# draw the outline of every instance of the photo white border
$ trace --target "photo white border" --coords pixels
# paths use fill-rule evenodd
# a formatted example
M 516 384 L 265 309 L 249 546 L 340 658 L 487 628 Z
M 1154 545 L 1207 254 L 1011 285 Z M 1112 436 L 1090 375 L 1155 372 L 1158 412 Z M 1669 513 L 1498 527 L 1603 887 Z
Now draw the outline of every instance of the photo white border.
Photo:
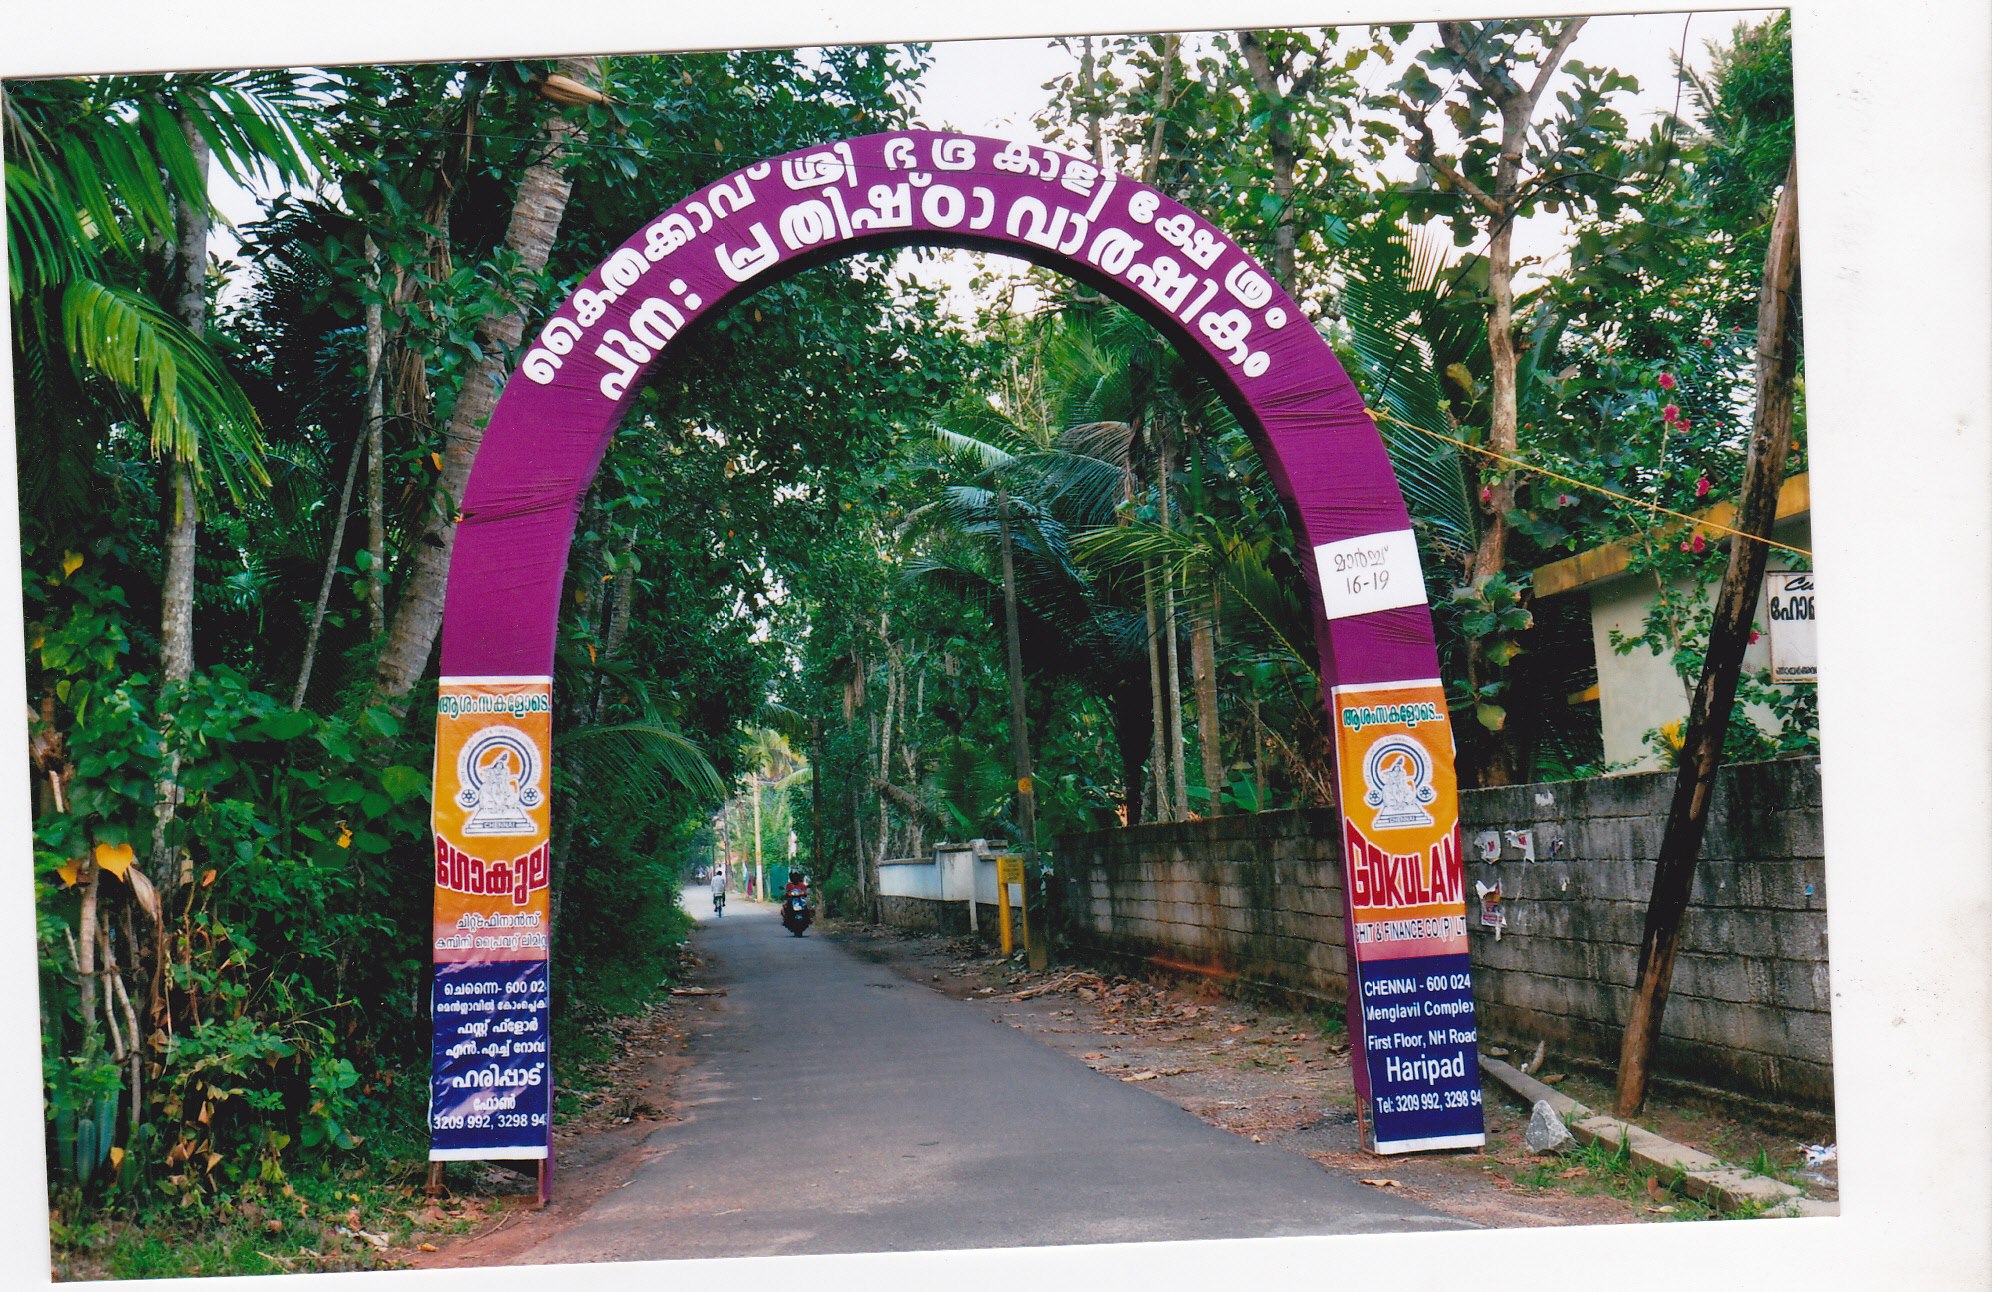
M 1605 1283 L 1621 1289 L 1765 1286 L 1922 1289 L 1984 1286 L 1992 1277 L 1992 956 L 1992 757 L 1986 669 L 1992 664 L 1992 432 L 1992 254 L 1986 228 L 1992 205 L 1992 21 L 1982 0 L 1803 0 L 1794 7 L 1810 450 L 1817 568 L 1834 581 L 1834 615 L 1819 627 L 1833 1020 L 1844 1214 L 1838 1219 L 1434 1234 L 588 1266 L 583 1277 L 601 1288 L 807 1286 L 814 1290 L 932 1285 L 966 1288 L 1051 1284 L 1144 1289 L 1329 1285 L 1372 1279 L 1393 1289 L 1457 1287 L 1466 1282 Z M 355 0 L 300 12 L 135 0 L 10 6 L 0 76 L 492 56 L 1431 19 L 1523 13 L 1625 13 L 1629 5 L 1601 3 L 1217 3 L 1213 0 L 1025 0 L 984 8 L 872 0 L 844 9 L 821 4 L 540 6 L 512 0 Z M 1 1188 L 0 1287 L 38 1286 L 48 1277 L 31 909 L 18 886 L 0 918 L 0 1027 L 13 1041 L 0 1064 L 0 1103 L 19 1150 Z M 257 1290 L 337 1279 L 340 1286 L 533 1289 L 577 1271 L 524 1267 L 373 1275 L 263 1276 L 197 1283 Z M 24 741 L 0 741 L 0 822 L 24 831 L 28 805 Z M 0 693 L 25 694 L 21 655 L 0 649 Z M 0 642 L 20 642 L 20 602 L 0 594 Z M 0 588 L 19 587 L 18 543 L 0 542 Z M 0 380 L 0 436 L 12 454 L 12 373 Z M 18 533 L 16 499 L 0 489 L 0 533 Z M 25 850 L 15 834 L 13 884 L 25 886 Z M 1895 680 L 1906 671 L 1933 683 L 1927 695 Z

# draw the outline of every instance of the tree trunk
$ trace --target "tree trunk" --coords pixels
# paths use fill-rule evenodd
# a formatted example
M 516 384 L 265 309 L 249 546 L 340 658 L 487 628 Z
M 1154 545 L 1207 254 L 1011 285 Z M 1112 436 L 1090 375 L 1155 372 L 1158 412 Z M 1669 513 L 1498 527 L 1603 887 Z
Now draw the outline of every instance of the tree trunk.
M 876 920 L 878 913 L 871 894 L 875 888 L 875 859 L 869 857 L 865 842 L 863 799 L 860 787 L 854 782 L 851 787 L 851 796 L 854 850 L 857 869 L 857 896 L 859 909 L 865 919 Z
M 1515 343 L 1513 225 L 1528 198 L 1521 169 L 1537 103 L 1586 19 L 1565 20 L 1553 40 L 1541 32 L 1546 51 L 1537 64 L 1535 78 L 1525 88 L 1475 39 L 1469 45 L 1458 23 L 1439 23 L 1440 38 L 1461 61 L 1502 117 L 1502 137 L 1490 193 L 1448 165 L 1441 163 L 1442 173 L 1488 216 L 1490 408 L 1486 447 L 1503 458 L 1514 458 L 1518 441 L 1518 351 Z M 1466 569 L 1469 583 L 1504 571 L 1511 530 L 1507 517 L 1515 505 L 1515 481 L 1508 466 L 1492 459 L 1476 474 L 1484 483 L 1479 497 L 1480 537 Z M 1509 784 L 1520 772 L 1516 742 L 1496 732 L 1477 780 L 1486 785 Z M 1491 670 L 1483 641 L 1467 642 L 1467 673 L 1477 686 Z M 1420 159 L 1431 163 L 1433 143 L 1428 123 L 1419 123 Z
M 1152 117 L 1151 137 L 1147 156 L 1144 160 L 1144 180 L 1151 185 L 1159 187 L 1165 140 L 1165 118 L 1173 106 L 1175 91 L 1175 77 L 1180 37 L 1174 34 L 1164 36 L 1161 68 L 1159 74 L 1156 102 Z
M 1487 448 L 1510 459 L 1516 454 L 1518 418 L 1517 357 L 1514 336 L 1514 311 L 1512 248 L 1512 213 L 1497 220 L 1489 245 L 1488 264 L 1490 302 L 1488 328 L 1491 387 Z M 1505 469 L 1496 463 L 1482 472 L 1481 533 L 1468 575 L 1469 581 L 1498 574 L 1504 569 L 1509 530 L 1507 516 L 1515 502 L 1515 482 Z
M 762 776 L 757 770 L 752 777 L 753 800 L 752 809 L 754 844 L 755 887 L 757 896 L 760 900 L 766 901 L 766 884 L 763 853 L 761 792 L 762 788 Z
M 822 797 L 821 790 L 825 765 L 823 753 L 823 725 L 820 717 L 811 717 L 811 836 L 809 870 L 815 873 L 815 880 L 819 893 L 827 894 L 827 887 L 830 871 L 827 861 L 822 824 Z
M 407 581 L 399 599 L 376 670 L 375 698 L 399 704 L 425 671 L 442 623 L 446 581 L 463 494 L 487 423 L 497 401 L 500 383 L 521 342 L 526 319 L 520 302 L 485 319 L 478 329 L 481 358 L 467 374 L 444 436 L 443 465 L 423 532 L 411 548 Z M 545 267 L 573 185 L 564 172 L 566 150 L 584 140 L 581 131 L 557 107 L 549 106 L 544 131 L 546 144 L 520 181 L 503 242 L 529 274 Z M 590 87 L 599 77 L 599 59 L 567 57 L 557 64 L 559 74 Z
M 1102 108 L 1097 81 L 1093 38 L 1085 35 L 1082 39 L 1082 53 L 1079 74 L 1083 108 L 1087 126 L 1088 148 L 1096 166 L 1103 171 L 1107 169 L 1102 131 Z
M 1272 165 L 1273 192 L 1280 202 L 1273 232 L 1272 270 L 1279 284 L 1290 293 L 1294 290 L 1298 234 L 1294 205 L 1296 148 L 1291 131 L 1291 106 L 1307 97 L 1317 76 L 1319 62 L 1297 77 L 1289 90 L 1281 91 L 1279 77 L 1256 33 L 1249 31 L 1237 32 L 1238 43 L 1257 91 L 1268 100 L 1267 138 Z
M 1144 767 L 1152 752 L 1153 738 L 1153 698 L 1137 676 L 1124 676 L 1116 686 L 1111 697 L 1115 736 L 1120 755 L 1122 772 L 1122 797 L 1125 825 L 1139 825 L 1144 818 Z
M 1253 766 L 1255 811 L 1267 811 L 1264 769 L 1264 753 L 1265 737 L 1258 694 L 1253 693 L 1250 702 L 1254 737 L 1252 766 Z
M 164 876 L 170 872 L 170 832 L 178 809 L 180 756 L 171 733 L 172 722 L 163 708 L 167 691 L 190 680 L 193 664 L 193 608 L 198 516 L 195 488 L 195 462 L 172 457 L 167 460 L 167 508 L 162 543 L 164 554 L 161 594 L 161 732 L 167 753 L 155 790 L 154 829 L 149 858 L 153 873 Z M 205 186 L 200 192 L 174 194 L 176 237 L 173 264 L 173 313 L 195 337 L 204 336 L 206 316 L 206 257 L 211 218 Z M 204 180 L 210 156 L 209 143 L 190 120 L 181 116 L 179 123 L 197 170 Z
M 77 940 L 75 948 L 78 979 L 78 1005 L 82 1028 L 80 1051 L 86 1054 L 91 1050 L 97 1034 L 98 965 L 96 960 L 100 880 L 101 870 L 96 861 L 94 847 L 86 840 L 84 855 L 77 863 L 81 873 L 80 884 L 81 890 Z
M 1166 696 L 1165 714 L 1168 723 L 1166 751 L 1169 769 L 1169 786 L 1172 793 L 1172 819 L 1180 821 L 1189 817 L 1185 754 L 1186 741 L 1182 723 L 1181 673 L 1173 577 L 1165 574 L 1162 580 L 1162 628 L 1165 660 L 1164 669 Z M 1159 522 L 1164 533 L 1172 531 L 1169 484 L 1173 468 L 1173 446 L 1164 438 L 1158 474 Z
M 365 244 L 371 268 L 371 295 L 365 309 L 366 355 L 365 441 L 368 466 L 366 488 L 369 563 L 366 588 L 369 630 L 377 641 L 385 631 L 385 603 L 386 557 L 384 478 L 384 377 L 382 369 L 385 341 L 378 253 L 370 237 Z
M 1487 446 L 1505 458 L 1515 457 L 1518 443 L 1518 357 L 1515 343 L 1512 247 L 1513 210 L 1496 221 L 1490 240 L 1488 262 L 1490 300 L 1488 334 L 1491 375 L 1490 419 Z M 1505 567 L 1510 530 L 1508 515 L 1515 505 L 1515 477 L 1497 461 L 1489 461 L 1477 475 L 1484 483 L 1480 496 L 1481 530 L 1468 572 L 1468 583 L 1500 574 Z M 1475 783 L 1484 786 L 1506 785 L 1516 780 L 1513 740 L 1497 730 L 1480 743 L 1486 754 L 1476 771 Z M 1466 644 L 1468 680 L 1477 688 L 1494 668 L 1486 653 L 1487 639 L 1469 638 Z
M 614 543 L 611 550 L 616 568 L 611 582 L 606 624 L 603 629 L 600 657 L 604 663 L 620 658 L 632 618 L 634 585 L 634 565 L 632 559 L 638 535 L 632 524 Z M 590 706 L 592 721 L 602 723 L 607 721 L 610 691 L 604 675 L 598 678 Z
M 1207 793 L 1205 816 L 1214 817 L 1222 814 L 1223 762 L 1221 748 L 1219 708 L 1215 661 L 1214 618 L 1216 611 L 1213 598 L 1208 617 L 1200 616 L 1191 626 L 1192 671 L 1197 712 L 1198 740 L 1204 782 Z
M 886 635 L 886 624 L 882 616 L 880 632 L 886 646 L 887 686 L 878 755 L 877 778 L 889 781 L 891 773 L 890 759 L 900 676 L 897 661 L 897 654 Z M 876 856 L 882 861 L 889 856 L 890 830 L 890 812 L 885 799 L 881 797 L 879 801 L 879 840 Z
M 1166 755 L 1166 735 L 1168 728 L 1165 705 L 1166 690 L 1162 678 L 1163 657 L 1160 639 L 1160 626 L 1154 591 L 1154 575 L 1151 563 L 1143 562 L 1143 586 L 1151 699 L 1151 718 L 1147 777 L 1144 793 L 1152 810 L 1148 815 L 1155 820 L 1170 820 L 1167 789 L 1168 763 Z
M 902 685 L 900 697 L 900 760 L 909 784 L 917 784 L 919 779 L 919 751 L 913 740 L 915 727 L 907 712 L 908 690 L 914 693 L 914 719 L 921 715 L 924 702 L 924 673 L 917 675 L 913 687 Z M 925 854 L 924 833 L 925 818 L 916 815 L 908 819 L 906 856 L 917 858 Z
M 198 518 L 194 463 L 174 458 L 166 463 L 168 495 L 163 543 L 164 555 L 161 616 L 162 683 L 183 683 L 191 677 L 193 662 L 193 607 Z
M 1032 968 L 1043 968 L 1046 962 L 1048 929 L 1044 926 L 1042 902 L 1032 903 L 1033 893 L 1039 879 L 1035 836 L 1036 820 L 1033 769 L 1026 725 L 1024 686 L 1007 491 L 999 484 L 997 502 L 1005 609 L 1005 627 L 1008 670 L 1011 741 L 1017 798 L 1017 818 L 1024 856 L 1023 899 L 1027 910 L 1039 910 L 1038 932 L 1027 944 Z
M 1024 681 L 1021 660 L 1020 637 L 1007 490 L 999 484 L 997 502 L 1005 616 L 1005 634 L 1011 744 L 1016 785 L 1019 827 L 1024 836 L 1023 843 L 1027 851 L 1034 849 L 1035 799 L 1026 720 Z
M 1757 350 L 1757 401 L 1736 528 L 1752 538 L 1731 538 L 1730 559 L 1718 592 L 1704 665 L 1687 720 L 1674 795 L 1664 830 L 1642 939 L 1639 972 L 1622 1041 L 1615 1100 L 1616 1116 L 1630 1119 L 1644 1103 L 1652 1052 L 1658 1040 L 1685 913 L 1699 859 L 1715 774 L 1718 770 L 1766 561 L 1765 539 L 1771 535 L 1790 442 L 1797 349 L 1795 284 L 1798 261 L 1796 169 L 1793 159 L 1774 216 L 1760 299 Z
M 329 539 L 321 583 L 308 631 L 298 678 L 290 705 L 294 711 L 303 707 L 312 673 L 323 624 L 336 575 L 350 510 L 350 501 L 360 459 L 367 446 L 367 437 L 363 435 L 356 439 L 350 455 L 332 533 Z

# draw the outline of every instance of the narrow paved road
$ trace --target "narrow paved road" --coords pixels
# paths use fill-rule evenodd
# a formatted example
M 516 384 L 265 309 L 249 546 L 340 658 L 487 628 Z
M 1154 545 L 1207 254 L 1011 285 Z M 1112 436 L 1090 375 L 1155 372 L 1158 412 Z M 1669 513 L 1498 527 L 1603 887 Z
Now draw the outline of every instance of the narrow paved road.
M 647 1146 L 662 1151 L 565 1229 L 516 1257 L 526 1263 L 909 1250 L 1424 1230 L 1459 1227 L 1460 1221 L 1207 1125 L 1180 1109 L 992 1021 L 992 1002 L 952 1000 L 841 949 L 817 933 L 791 938 L 769 908 L 740 901 L 719 921 L 702 911 L 693 944 L 727 997 L 710 1002 L 709 1026 L 696 1033 L 682 1092 L 685 1120 L 655 1132 Z

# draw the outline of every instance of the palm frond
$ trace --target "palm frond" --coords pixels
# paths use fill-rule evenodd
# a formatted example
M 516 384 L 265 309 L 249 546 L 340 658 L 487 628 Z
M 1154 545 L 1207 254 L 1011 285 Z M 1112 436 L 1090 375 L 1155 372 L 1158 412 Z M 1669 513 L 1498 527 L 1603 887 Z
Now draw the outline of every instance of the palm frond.
M 137 292 L 87 279 L 70 281 L 60 300 L 63 339 L 76 363 L 134 401 L 149 423 L 154 454 L 193 465 L 197 480 L 204 481 L 210 466 L 234 501 L 241 502 L 246 488 L 265 489 L 271 481 L 263 461 L 260 424 L 245 395 L 209 347 L 162 307 Z
M 707 802 L 724 798 L 726 789 L 717 770 L 694 742 L 670 726 L 655 721 L 581 726 L 559 734 L 555 742 L 570 758 L 593 792 L 608 798 L 653 803 L 669 794 L 673 786 Z
M 947 426 L 936 426 L 934 430 L 936 442 L 949 454 L 969 458 L 983 471 L 996 471 L 1013 465 L 1017 460 L 1014 454 L 987 440 Z

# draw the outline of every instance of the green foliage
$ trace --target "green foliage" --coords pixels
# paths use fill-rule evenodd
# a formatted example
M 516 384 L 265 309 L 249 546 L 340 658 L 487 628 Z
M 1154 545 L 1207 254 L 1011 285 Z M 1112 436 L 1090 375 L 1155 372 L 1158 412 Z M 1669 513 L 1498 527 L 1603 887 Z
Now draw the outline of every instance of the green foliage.
M 174 828 L 178 873 L 97 878 L 99 914 L 117 956 L 133 966 L 156 947 L 143 929 L 157 913 L 160 993 L 147 1021 L 135 1024 L 143 1000 L 122 1020 L 152 1033 L 115 1038 L 139 1059 L 144 1101 L 118 1187 L 158 1186 L 192 1199 L 282 1169 L 279 1141 L 350 1150 L 360 1062 L 376 1065 L 417 1017 L 404 984 L 420 975 L 419 866 L 408 863 L 425 830 L 427 776 L 409 765 L 423 755 L 411 746 L 382 758 L 382 713 L 344 720 L 289 710 L 224 666 L 204 670 L 160 701 L 146 676 L 126 671 L 124 597 L 86 565 L 27 584 L 40 684 L 55 701 L 43 737 L 59 740 L 74 761 L 65 812 L 45 812 L 35 829 L 44 1001 L 82 1048 L 45 1050 L 55 1111 L 123 1100 L 122 1123 L 135 1094 L 89 1040 L 96 1030 L 75 1014 L 76 895 L 61 873 L 93 848 L 145 843 L 160 764 L 170 751 L 179 755 L 184 808 Z M 380 864 L 400 841 L 400 865 Z
M 1492 667 L 1488 675 L 1468 678 L 1466 684 L 1449 687 L 1449 702 L 1455 710 L 1464 710 L 1485 730 L 1498 733 L 1506 724 L 1509 710 L 1501 703 L 1509 690 L 1508 667 L 1524 650 L 1518 637 L 1533 626 L 1533 615 L 1522 605 L 1523 589 L 1504 573 L 1487 576 L 1453 590 L 1452 601 L 1459 633 L 1466 640 L 1481 644 L 1480 658 Z

